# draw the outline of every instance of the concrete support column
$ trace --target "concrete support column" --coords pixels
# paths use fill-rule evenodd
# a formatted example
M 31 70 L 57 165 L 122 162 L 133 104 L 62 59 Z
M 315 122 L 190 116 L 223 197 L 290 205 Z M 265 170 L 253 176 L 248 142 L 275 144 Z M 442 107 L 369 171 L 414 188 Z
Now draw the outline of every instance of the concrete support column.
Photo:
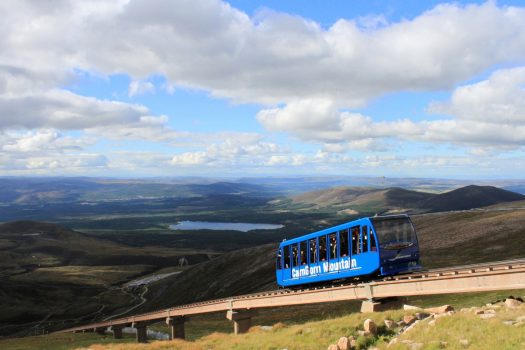
M 136 329 L 136 339 L 138 343 L 147 343 L 147 323 L 141 322 L 133 322 L 132 327 Z
M 234 334 L 239 334 L 247 332 L 251 326 L 251 318 L 256 315 L 256 310 L 229 310 L 226 315 L 227 319 L 234 322 Z
M 187 319 L 187 318 L 183 316 L 178 316 L 180 317 L 170 317 L 166 318 L 166 323 L 169 327 L 169 334 L 170 340 L 177 339 L 185 339 L 185 331 L 184 324 Z
M 122 331 L 123 327 L 121 326 L 111 326 L 111 330 L 113 333 L 114 339 L 122 339 L 123 337 L 123 333 Z
M 361 311 L 362 313 L 369 312 L 378 312 L 382 311 L 398 309 L 402 308 L 403 302 L 401 299 L 395 298 L 389 298 L 387 299 L 382 299 L 380 300 L 376 299 L 372 299 L 366 300 L 362 302 Z
M 105 335 L 107 328 L 108 327 L 97 327 L 99 328 L 94 328 L 94 330 L 97 334 L 101 335 Z

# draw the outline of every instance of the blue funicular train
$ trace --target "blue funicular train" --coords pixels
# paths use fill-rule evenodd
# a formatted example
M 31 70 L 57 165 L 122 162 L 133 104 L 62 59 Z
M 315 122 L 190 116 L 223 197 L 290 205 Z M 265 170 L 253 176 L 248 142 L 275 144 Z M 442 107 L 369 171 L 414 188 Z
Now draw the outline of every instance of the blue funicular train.
M 418 241 L 414 227 L 408 215 L 391 215 L 387 216 L 366 217 L 292 239 L 280 243 L 277 255 L 277 266 L 276 270 L 277 284 L 281 287 L 291 287 L 344 279 L 367 278 L 378 276 L 387 276 L 415 271 L 421 269 Z

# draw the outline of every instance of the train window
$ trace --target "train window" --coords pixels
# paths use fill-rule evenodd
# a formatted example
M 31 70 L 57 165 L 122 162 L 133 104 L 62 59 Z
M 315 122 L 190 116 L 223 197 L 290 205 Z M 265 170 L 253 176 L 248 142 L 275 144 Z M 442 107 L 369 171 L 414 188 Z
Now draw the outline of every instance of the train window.
M 284 268 L 286 269 L 290 268 L 290 246 L 285 246 L 284 249 Z
M 295 245 L 292 245 L 292 267 L 295 267 L 299 265 L 299 259 L 298 248 L 297 244 L 293 244 Z
M 372 227 L 370 227 L 370 251 L 377 251 L 377 245 L 376 240 L 373 233 Z
M 359 254 L 361 249 L 360 248 L 360 240 L 359 227 L 353 227 L 352 229 L 351 227 L 352 245 L 352 255 Z
M 326 236 L 324 235 L 320 237 L 319 238 L 319 261 L 326 261 L 327 259 L 327 251 Z
M 337 258 L 337 244 L 336 233 L 333 233 L 329 235 L 330 253 L 330 259 L 334 259 Z
M 300 257 L 301 265 L 306 265 L 307 263 L 307 242 L 305 241 L 301 242 L 300 243 Z
M 282 269 L 282 248 L 279 248 L 277 255 L 276 264 L 276 266 L 277 270 Z
M 309 240 L 310 259 L 309 260 L 310 264 L 318 263 L 317 262 L 317 246 L 316 239 L 311 239 L 313 240 Z
M 348 229 L 344 229 L 344 230 L 339 231 L 340 253 L 340 257 L 344 257 L 348 256 L 349 251 L 348 246 Z
M 362 237 L 363 243 L 362 252 L 367 252 L 368 250 L 368 231 L 367 226 L 363 226 L 362 229 Z

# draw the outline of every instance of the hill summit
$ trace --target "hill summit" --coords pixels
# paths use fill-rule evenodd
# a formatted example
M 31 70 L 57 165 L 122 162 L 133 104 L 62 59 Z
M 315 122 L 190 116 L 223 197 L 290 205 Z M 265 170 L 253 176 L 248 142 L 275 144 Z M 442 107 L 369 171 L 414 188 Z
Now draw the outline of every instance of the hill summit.
M 293 205 L 298 205 L 308 208 L 323 208 L 330 207 L 344 209 L 352 209 L 360 213 L 390 213 L 402 211 L 409 212 L 428 212 L 462 210 L 484 207 L 501 203 L 525 200 L 525 196 L 523 195 L 492 186 L 484 186 L 470 185 L 447 192 L 438 194 L 404 189 L 396 187 L 388 188 L 378 188 L 340 187 L 304 193 L 291 198 Z

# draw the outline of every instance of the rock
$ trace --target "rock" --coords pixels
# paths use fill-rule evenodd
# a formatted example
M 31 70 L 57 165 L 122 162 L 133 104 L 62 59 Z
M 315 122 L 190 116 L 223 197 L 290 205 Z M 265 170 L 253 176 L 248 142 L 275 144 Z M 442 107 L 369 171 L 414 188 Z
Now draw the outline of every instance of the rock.
M 496 311 L 492 309 L 488 309 L 483 312 L 485 314 L 496 314 Z
M 487 313 L 489 314 L 485 313 L 483 314 L 477 315 L 482 319 L 488 319 L 492 318 L 496 316 L 495 314 Z
M 387 348 L 393 345 L 398 343 L 399 339 L 398 338 L 395 338 L 391 339 L 387 346 Z
M 419 312 L 415 314 L 416 319 L 421 320 L 422 320 L 430 316 L 430 314 L 426 313 Z
M 347 338 L 349 339 L 350 350 L 351 349 L 357 348 L 357 341 L 356 337 L 352 336 L 351 336 Z
M 520 316 L 516 318 L 516 322 L 521 322 L 525 321 L 525 316 Z
M 520 306 L 523 303 L 518 300 L 514 299 L 508 298 L 505 301 L 505 305 L 509 308 L 516 308 Z
M 412 324 L 407 327 L 403 332 L 404 333 L 411 331 L 420 321 L 419 320 L 415 320 Z
M 468 339 L 460 339 L 459 342 L 463 347 L 468 347 L 470 343 Z
M 377 327 L 375 323 L 372 319 L 367 319 L 364 321 L 364 325 L 363 327 L 365 332 L 369 332 L 371 334 L 376 334 L 377 332 Z
M 403 306 L 403 310 L 413 311 L 416 310 L 421 310 L 421 308 L 418 308 L 420 307 L 405 304 Z
M 371 334 L 370 332 L 362 330 L 358 330 L 357 333 L 360 336 L 367 336 Z
M 470 308 L 461 308 L 460 311 L 462 313 L 470 312 Z
M 339 350 L 338 346 L 336 344 L 333 344 L 329 345 L 329 346 L 327 350 Z
M 434 325 L 435 327 L 436 321 L 435 319 L 434 319 L 430 321 L 429 321 L 428 325 L 433 327 Z
M 405 315 L 403 318 L 403 320 L 405 324 L 405 325 L 409 325 L 415 321 L 416 319 L 416 317 L 412 315 Z
M 395 327 L 395 323 L 394 321 L 389 319 L 385 319 L 384 322 L 386 328 L 389 329 L 389 330 L 394 328 Z
M 402 327 L 406 325 L 406 324 L 403 320 L 399 320 L 401 321 L 396 322 L 396 324 L 398 327 Z
M 424 344 L 422 343 L 413 343 L 408 346 L 410 350 L 418 350 L 423 348 Z
M 509 325 L 509 326 L 514 324 L 516 322 L 513 320 L 507 320 L 502 322 L 504 323 L 502 324 L 508 325 Z
M 433 314 L 440 314 L 445 313 L 450 311 L 454 311 L 454 308 L 450 305 L 442 305 L 444 306 L 429 308 L 425 309 L 426 312 Z
M 338 340 L 337 345 L 339 350 L 349 350 L 350 348 L 350 341 L 348 337 L 342 337 Z
M 475 310 L 474 313 L 476 315 L 480 315 L 485 313 L 485 311 L 480 309 L 481 310 Z

